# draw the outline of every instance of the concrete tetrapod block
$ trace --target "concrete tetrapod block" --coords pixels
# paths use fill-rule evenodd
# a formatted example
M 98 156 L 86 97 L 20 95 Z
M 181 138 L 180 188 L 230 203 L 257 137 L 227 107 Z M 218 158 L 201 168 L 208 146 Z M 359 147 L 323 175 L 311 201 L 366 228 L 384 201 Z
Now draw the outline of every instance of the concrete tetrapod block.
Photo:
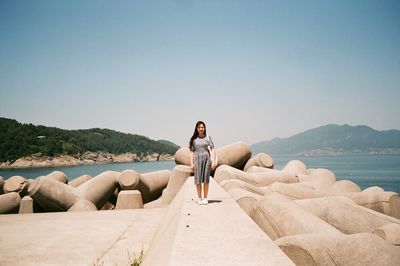
M 216 150 L 218 161 L 218 165 L 228 165 L 238 169 L 243 169 L 244 166 L 251 156 L 251 150 L 250 146 L 246 143 L 242 141 L 240 141 L 235 143 L 221 147 L 217 149 Z
M 399 195 L 393 192 L 374 192 L 370 191 L 364 192 L 351 192 L 345 193 L 342 186 L 340 188 L 334 184 L 335 188 L 328 189 L 327 191 L 315 189 L 313 187 L 309 182 L 303 182 L 290 184 L 286 184 L 277 182 L 269 186 L 270 191 L 278 192 L 292 199 L 299 199 L 316 198 L 330 196 L 335 196 L 339 195 L 347 197 L 351 199 L 359 205 L 360 205 L 396 218 L 400 218 L 400 199 Z M 357 187 L 350 186 L 355 189 Z
M 314 189 L 312 184 L 308 183 L 309 182 L 293 183 L 289 184 L 277 182 L 274 183 L 267 187 L 272 192 L 276 192 L 286 196 L 290 198 L 291 199 L 297 199 L 314 198 L 326 196 L 326 194 L 322 191 Z
M 60 171 L 54 171 L 45 176 L 48 178 L 52 178 L 50 179 L 56 180 L 63 183 L 67 184 L 68 183 L 68 179 L 66 175 L 64 175 L 66 174 Z
M 338 242 L 342 237 L 341 235 L 328 235 L 321 233 L 323 234 L 312 234 L 292 235 L 283 237 L 274 241 L 288 257 L 297 265 L 318 266 L 316 265 L 331 266 L 338 266 L 332 258 L 327 251 L 327 247 L 334 243 Z
M 341 235 L 341 232 L 326 222 L 305 210 L 294 202 L 286 197 L 277 193 L 262 197 L 264 199 L 259 200 L 250 216 L 264 231 L 270 238 L 274 240 L 284 236 L 302 234 L 324 234 Z
M 215 170 L 214 179 L 219 183 L 224 180 L 231 179 L 238 179 L 250 184 L 257 186 L 266 186 L 271 184 L 275 182 L 284 182 L 291 183 L 298 182 L 298 178 L 296 176 L 292 175 L 287 172 L 271 169 L 265 169 L 269 171 L 265 171 L 256 173 L 248 173 L 235 168 L 231 167 L 227 165 L 222 165 Z
M 140 174 L 134 170 L 130 169 L 128 169 L 121 172 L 121 173 L 117 178 L 118 183 L 121 190 L 136 190 L 139 183 L 140 178 Z
M 313 189 L 315 189 L 327 191 L 336 181 L 336 177 L 334 173 L 327 169 L 320 168 L 316 169 L 308 169 L 307 172 L 309 174 L 299 174 L 297 175 L 299 180 L 299 182 L 307 182 L 311 184 L 312 184 Z
M 26 179 L 27 186 L 29 189 L 30 184 L 31 186 L 34 181 L 34 179 Z
M 175 166 L 169 179 L 168 183 L 166 187 L 163 191 L 161 197 L 156 200 L 150 202 L 146 204 L 145 208 L 155 208 L 162 207 L 171 203 L 174 198 L 189 176 L 191 176 L 192 172 L 192 171 L 189 166 L 183 165 L 178 165 L 176 166 Z
M 347 180 L 338 180 L 340 181 L 336 181 L 329 189 L 329 190 L 328 194 L 333 195 L 338 195 L 350 192 L 361 192 L 361 190 L 359 186 L 355 183 L 353 181 Z
M 390 223 L 396 223 L 400 225 L 400 220 L 397 219 L 358 205 L 351 200 L 345 197 L 326 197 L 322 198 L 297 200 L 294 202 L 306 210 L 320 218 L 346 234 L 363 233 L 369 233 L 378 228 Z
M 170 177 L 166 188 L 162 195 L 162 198 L 163 204 L 170 204 L 175 197 L 176 195 L 188 178 L 188 177 L 192 175 L 192 171 L 189 166 L 181 165 L 176 165 L 172 171 L 171 177 Z
M 118 195 L 118 197 L 115 209 L 117 210 L 124 209 L 141 209 L 143 208 L 143 204 L 142 197 L 140 191 L 136 190 L 124 190 L 126 191 L 121 191 Z
M 286 175 L 291 176 L 296 176 L 300 174 L 307 174 L 307 168 L 305 164 L 301 161 L 297 160 L 290 160 L 280 171 L 286 172 Z M 253 173 L 268 172 L 279 171 L 267 168 L 256 166 L 252 166 L 247 169 L 248 174 L 249 173 Z M 289 182 L 279 181 L 280 182 L 288 183 Z
M 234 199 L 239 206 L 249 215 L 253 212 L 255 206 L 258 201 L 258 200 L 262 199 L 262 196 L 258 194 L 250 192 L 246 190 L 239 188 L 228 191 L 233 200 Z
M 372 233 L 380 237 L 393 245 L 398 246 L 400 246 L 400 225 L 397 223 L 389 223 L 379 228 L 374 230 Z
M 178 149 L 175 154 L 175 163 L 178 165 L 185 165 L 189 166 L 191 165 L 190 156 L 190 149 L 187 147 L 182 147 Z
M 329 247 L 329 252 L 332 256 L 337 264 L 335 265 L 399 265 L 400 257 L 400 248 L 392 245 L 386 241 L 375 235 L 370 233 L 361 233 L 359 234 L 354 234 L 345 236 L 338 242 L 334 245 Z
M 63 183 L 53 179 L 42 176 L 37 178 L 36 178 L 28 190 L 29 195 L 46 211 L 66 211 L 77 202 L 81 199 L 80 198 L 75 188 Z
M 244 171 L 247 171 L 251 166 L 255 166 L 267 168 L 271 168 L 272 169 L 274 165 L 274 162 L 271 156 L 265 153 L 259 153 L 257 154 L 248 160 L 244 167 Z
M 214 173 L 214 178 L 217 183 L 219 183 L 226 180 L 234 179 L 243 180 L 241 181 L 247 180 L 244 182 L 249 183 L 256 183 L 257 185 L 257 181 L 254 181 L 249 178 L 247 178 L 248 174 L 244 172 L 230 166 L 226 165 L 222 165 L 218 167 L 217 167 Z M 246 174 L 242 174 L 242 172 L 244 173 Z
M 120 173 L 113 171 L 105 171 L 84 183 L 77 188 L 78 193 L 82 199 L 86 199 L 90 201 L 96 205 L 97 209 L 101 209 L 103 205 L 107 202 L 117 188 L 118 184 L 117 179 Z
M 69 185 L 73 187 L 77 187 L 91 179 L 92 179 L 92 176 L 88 175 L 84 175 L 80 176 L 68 182 Z
M 190 176 L 191 176 L 192 172 L 191 168 L 188 166 L 178 165 L 176 166 L 175 166 L 173 170 L 170 178 L 166 187 L 166 193 L 170 194 L 173 197 L 168 201 L 171 202 L 172 200 L 181 188 L 188 178 Z
M 364 193 L 377 193 L 384 192 L 384 189 L 380 187 L 376 186 L 372 186 L 372 187 L 367 188 L 362 191 Z
M 108 201 L 103 205 L 104 206 L 100 209 L 103 210 L 111 210 L 115 209 L 115 205 Z
M 109 197 L 108 202 L 109 202 L 115 206 L 117 201 L 118 195 L 119 191 L 120 192 L 119 188 L 116 188 L 111 196 Z
M 238 189 L 239 188 L 261 196 L 270 192 L 267 187 L 258 187 L 250 184 L 238 179 L 228 179 L 220 182 L 219 185 L 224 188 L 225 191 L 229 192 L 234 189 Z
M 368 192 L 364 192 L 346 193 L 342 195 L 349 198 L 359 205 L 366 207 L 393 217 L 400 219 L 400 198 L 398 194 L 394 192 L 372 192 L 366 191 Z
M 81 199 L 72 206 L 68 209 L 68 212 L 73 212 L 90 211 L 97 211 L 97 206 L 90 201 L 85 199 Z
M 302 161 L 298 160 L 291 160 L 286 164 L 282 170 L 282 171 L 290 173 L 291 175 L 295 175 L 296 176 L 300 174 L 307 174 L 307 168 L 305 164 Z
M 19 193 L 15 192 L 11 192 L 4 194 L 0 195 L 0 214 L 17 213 L 20 205 L 21 199 Z
M 269 184 L 265 184 L 268 185 L 274 182 L 291 183 L 299 182 L 298 177 L 296 176 L 306 174 L 307 169 L 304 163 L 298 160 L 291 160 L 286 164 L 282 170 L 278 170 L 253 166 L 250 167 L 247 172 L 251 174 L 257 174 L 261 175 L 262 174 L 264 178 L 270 179 Z
M 251 156 L 251 149 L 249 145 L 241 141 L 235 143 L 218 148 L 216 152 L 218 160 L 218 165 L 228 165 L 238 169 L 242 169 L 248 160 Z M 181 147 L 175 154 L 175 161 L 177 165 L 181 165 L 180 164 L 189 166 L 191 165 L 190 156 L 190 152 L 189 148 L 185 147 Z
M 30 196 L 26 196 L 22 198 L 19 208 L 19 214 L 30 213 L 34 213 L 34 204 L 33 200 Z
M 249 167 L 247 172 L 251 174 L 256 174 L 261 175 L 265 178 L 269 179 L 269 182 L 265 184 L 266 186 L 275 182 L 288 183 L 295 183 L 299 182 L 298 175 L 303 175 L 307 173 L 307 169 L 304 163 L 298 160 L 291 160 L 284 166 L 282 170 L 278 170 L 253 166 Z
M 264 153 L 259 153 L 254 156 L 254 157 L 256 160 L 256 165 L 262 167 L 271 168 L 271 170 L 274 166 L 274 161 L 272 157 L 268 154 Z
M 146 173 L 141 174 L 141 176 L 138 187 L 137 189 L 141 192 L 142 198 L 144 203 L 147 203 L 156 199 L 159 198 L 164 188 L 166 188 L 172 173 L 170 170 L 162 170 Z
M 145 209 L 154 208 L 161 208 L 170 206 L 166 203 L 171 197 L 173 201 L 173 197 L 166 192 L 166 187 L 162 192 L 160 197 L 157 199 L 149 202 L 143 205 Z
M 28 184 L 25 178 L 21 176 L 13 176 L 6 180 L 5 180 L 3 188 L 4 192 L 5 193 L 16 192 L 20 194 L 21 196 L 25 195 L 28 189 Z
M 4 193 L 3 188 L 5 182 L 2 176 L 0 176 L 0 195 Z
M 398 265 L 400 258 L 400 248 L 394 246 L 374 235 L 370 233 L 360 233 L 358 234 L 336 236 L 320 234 L 322 235 L 310 234 L 289 236 L 283 237 L 275 241 L 275 242 L 296 265 L 348 265 Z
M 270 169 L 271 171 L 271 168 L 267 168 L 254 165 L 249 167 L 248 167 L 246 171 L 248 173 L 253 173 L 268 172 Z
M 166 193 L 166 187 L 162 192 L 160 197 L 157 199 L 149 202 L 143 205 L 145 209 L 154 208 L 160 208 L 168 206 L 167 204 L 164 204 L 164 196 Z

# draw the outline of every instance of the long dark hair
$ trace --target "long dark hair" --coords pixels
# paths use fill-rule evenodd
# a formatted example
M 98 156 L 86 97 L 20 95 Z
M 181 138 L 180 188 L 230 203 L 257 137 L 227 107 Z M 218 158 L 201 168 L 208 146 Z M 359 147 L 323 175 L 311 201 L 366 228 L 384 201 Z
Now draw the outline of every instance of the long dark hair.
M 193 135 L 192 136 L 190 139 L 189 145 L 189 149 L 192 151 L 194 151 L 193 141 L 198 137 L 198 134 L 197 127 L 202 124 L 204 127 L 204 133 L 206 136 L 206 126 L 204 122 L 202 121 L 198 121 L 195 126 Z

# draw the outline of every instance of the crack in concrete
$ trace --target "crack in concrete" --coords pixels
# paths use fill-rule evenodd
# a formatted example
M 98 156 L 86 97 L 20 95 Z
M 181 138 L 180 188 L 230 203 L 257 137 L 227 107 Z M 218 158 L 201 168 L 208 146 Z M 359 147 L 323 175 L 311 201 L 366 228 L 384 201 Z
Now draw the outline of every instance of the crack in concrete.
M 126 226 L 126 227 L 118 237 L 114 240 L 110 246 L 106 249 L 95 259 L 95 263 L 92 264 L 97 265 L 103 265 L 101 262 L 102 258 L 104 258 L 107 254 L 115 245 L 117 243 L 120 241 L 120 240 L 128 238 L 125 235 L 129 228 L 133 226 L 133 224 L 131 223 Z

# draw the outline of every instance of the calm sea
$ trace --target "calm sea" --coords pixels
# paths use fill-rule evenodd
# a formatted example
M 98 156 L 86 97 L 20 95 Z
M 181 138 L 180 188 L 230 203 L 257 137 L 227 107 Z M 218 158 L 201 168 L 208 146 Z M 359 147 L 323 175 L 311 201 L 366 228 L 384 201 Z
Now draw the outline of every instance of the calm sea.
M 400 194 L 400 155 L 357 155 L 335 156 L 321 156 L 311 157 L 274 155 L 273 158 L 275 162 L 275 169 L 282 169 L 287 162 L 294 159 L 303 161 L 308 168 L 325 168 L 329 169 L 335 173 L 338 181 L 345 179 L 351 180 L 359 185 L 362 189 L 373 186 L 379 186 L 388 191 L 393 191 Z M 133 169 L 141 173 L 149 172 L 159 170 L 168 169 L 172 170 L 176 163 L 170 160 L 165 162 L 146 162 L 124 163 L 100 165 L 87 165 L 72 167 L 44 168 L 28 169 L 0 170 L 0 175 L 6 179 L 12 176 L 17 175 L 32 179 L 42 175 L 46 175 L 51 172 L 57 170 L 64 172 L 70 180 L 82 175 L 87 174 L 93 176 L 97 175 L 107 170 L 122 171 L 126 169 Z
M 334 172 L 336 176 L 337 180 L 350 180 L 358 184 L 363 189 L 373 186 L 377 186 L 381 187 L 386 191 L 393 191 L 400 194 L 400 155 L 343 155 L 339 156 L 317 156 L 313 157 L 295 156 L 272 156 L 275 163 L 276 169 L 281 169 L 290 160 L 296 159 L 304 162 L 308 168 L 325 168 Z

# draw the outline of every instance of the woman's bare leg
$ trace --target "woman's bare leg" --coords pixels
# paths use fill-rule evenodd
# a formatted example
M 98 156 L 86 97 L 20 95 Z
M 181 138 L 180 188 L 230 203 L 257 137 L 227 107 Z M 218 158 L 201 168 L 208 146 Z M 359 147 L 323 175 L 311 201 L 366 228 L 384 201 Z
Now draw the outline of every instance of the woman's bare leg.
M 202 195 L 202 189 L 201 182 L 200 184 L 196 184 L 196 188 L 198 197 L 200 200 L 202 198 L 201 193 Z
M 207 198 L 208 194 L 209 187 L 209 183 L 204 183 L 204 198 Z

